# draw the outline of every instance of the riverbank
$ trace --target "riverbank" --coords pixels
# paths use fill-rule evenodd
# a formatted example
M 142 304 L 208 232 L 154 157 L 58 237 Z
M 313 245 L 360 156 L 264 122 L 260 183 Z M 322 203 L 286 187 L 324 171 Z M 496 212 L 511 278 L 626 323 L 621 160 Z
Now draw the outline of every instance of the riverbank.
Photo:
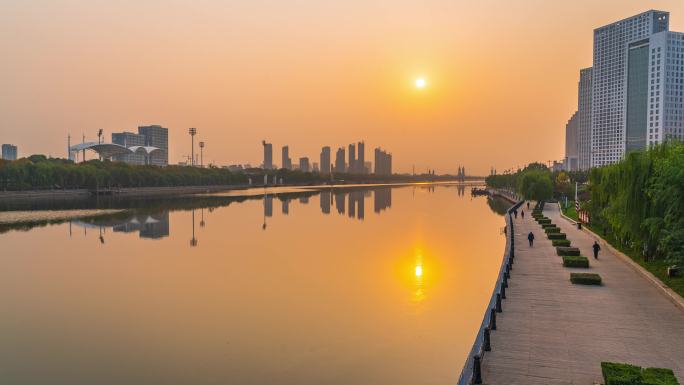
M 95 209 L 87 210 L 49 210 L 27 211 L 10 211 L 0 212 L 0 225 L 5 225 L 23 223 L 45 222 L 60 221 L 71 219 L 80 219 L 99 216 L 115 214 L 125 210 L 113 209 Z
M 428 184 L 461 184 L 467 186 L 483 185 L 484 181 L 472 181 L 460 182 L 456 181 L 414 182 L 403 182 L 381 183 L 371 181 L 363 183 L 349 181 L 351 183 L 317 184 L 296 183 L 290 184 L 264 185 L 242 184 L 232 185 L 198 186 L 152 187 L 123 188 L 99 190 L 78 189 L 70 190 L 38 190 L 16 191 L 0 191 L 0 202 L 41 201 L 51 201 L 89 199 L 93 196 L 112 196 L 124 198 L 151 197 L 161 197 L 182 195 L 207 194 L 250 189 L 251 188 L 279 188 L 283 187 L 319 189 L 324 188 L 337 188 L 371 186 L 398 186 Z
M 562 260 L 538 223 L 529 215 L 523 219 L 520 215 L 514 219 L 515 263 L 502 306 L 502 312 L 497 314 L 497 329 L 491 333 L 491 349 L 483 360 L 482 369 L 483 384 L 584 384 L 603 383 L 600 365 L 602 361 L 629 363 L 646 367 L 663 367 L 672 369 L 680 380 L 684 378 L 684 310 L 675 305 L 656 287 L 610 250 L 602 250 L 598 260 L 591 259 L 589 269 L 563 267 Z M 591 255 L 594 238 L 561 217 L 558 205 L 546 204 L 544 214 L 566 234 L 574 247 L 578 247 L 583 255 Z M 601 274 L 603 286 L 574 285 L 569 281 L 570 272 L 588 272 Z M 530 231 L 536 235 L 534 247 L 528 247 L 527 236 Z

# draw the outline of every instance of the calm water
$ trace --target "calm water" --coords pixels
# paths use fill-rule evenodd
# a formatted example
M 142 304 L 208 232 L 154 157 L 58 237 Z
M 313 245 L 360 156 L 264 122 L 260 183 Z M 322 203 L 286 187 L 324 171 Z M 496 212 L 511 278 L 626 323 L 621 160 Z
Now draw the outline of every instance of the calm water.
M 455 384 L 483 314 L 504 250 L 502 210 L 505 203 L 470 197 L 469 188 L 424 185 L 393 188 L 340 189 L 333 191 L 272 190 L 268 196 L 242 196 L 245 192 L 206 197 L 159 201 L 105 202 L 99 206 L 138 207 L 116 216 L 0 233 L 0 308 L 0 384 L 180 384 Z

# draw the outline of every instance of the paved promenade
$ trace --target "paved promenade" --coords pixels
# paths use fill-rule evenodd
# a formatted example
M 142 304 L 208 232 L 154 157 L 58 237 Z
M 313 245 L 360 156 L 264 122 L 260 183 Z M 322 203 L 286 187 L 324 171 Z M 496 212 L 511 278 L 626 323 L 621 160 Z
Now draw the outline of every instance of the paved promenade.
M 536 221 L 529 215 L 515 219 L 515 261 L 503 306 L 503 313 L 497 314 L 497 330 L 491 333 L 492 350 L 485 355 L 483 361 L 483 383 L 488 384 L 594 384 L 603 382 L 600 367 L 600 361 L 624 362 L 649 367 L 672 368 L 680 382 L 684 384 L 684 311 L 673 303 L 632 267 L 603 247 L 598 260 L 594 260 L 591 248 L 595 238 L 577 228 L 561 217 L 557 204 L 546 204 L 544 213 L 567 234 L 574 247 L 580 247 L 582 255 L 590 257 L 590 269 L 571 269 L 562 266 L 562 261 Z M 583 286 L 570 284 L 569 273 L 578 271 L 598 273 L 603 277 L 604 286 Z M 529 249 L 526 237 L 530 230 L 536 235 L 535 246 Z

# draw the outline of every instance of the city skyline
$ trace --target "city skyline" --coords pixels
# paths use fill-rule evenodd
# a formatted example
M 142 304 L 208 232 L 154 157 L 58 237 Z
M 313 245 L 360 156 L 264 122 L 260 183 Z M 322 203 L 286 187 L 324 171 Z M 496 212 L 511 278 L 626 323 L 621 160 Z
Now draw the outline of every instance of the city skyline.
M 276 143 L 290 142 L 294 135 L 302 152 L 314 158 L 320 150 L 319 143 L 346 143 L 346 138 L 363 137 L 370 143 L 382 143 L 397 156 L 396 172 L 410 172 L 412 166 L 455 172 L 454 154 L 475 174 L 486 174 L 491 167 L 501 170 L 530 161 L 560 159 L 563 155 L 563 127 L 576 103 L 577 69 L 591 66 L 591 31 L 601 26 L 647 10 L 643 4 L 609 1 L 596 5 L 587 1 L 570 4 L 503 3 L 491 1 L 476 5 L 454 4 L 433 1 L 420 5 L 405 3 L 368 7 L 355 2 L 325 7 L 315 3 L 292 5 L 240 5 L 234 10 L 211 1 L 195 6 L 176 2 L 166 7 L 128 3 L 101 7 L 83 2 L 64 4 L 41 3 L 39 7 L 18 2 L 7 6 L 1 18 L 11 33 L 0 38 L 8 53 L 1 69 L 14 75 L 7 79 L 5 98 L 0 105 L 0 121 L 4 142 L 17 144 L 24 154 L 63 156 L 63 139 L 68 132 L 75 138 L 98 131 L 115 132 L 154 122 L 169 128 L 169 163 L 180 162 L 187 153 L 185 130 L 196 126 L 206 141 L 214 144 L 205 150 L 205 163 L 259 163 L 260 156 L 251 146 L 266 137 Z M 670 29 L 684 31 L 684 4 L 677 1 L 656 1 L 648 6 L 673 14 Z M 528 140 L 530 151 L 508 151 L 517 135 Z M 345 46 L 340 37 L 355 37 L 356 29 L 364 33 L 361 45 Z M 467 35 L 475 27 L 481 33 L 477 45 Z M 115 14 L 136 13 L 135 21 L 116 18 Z M 303 32 L 313 27 L 313 19 L 320 32 L 315 36 Z M 301 24 L 297 28 L 285 30 L 284 20 Z M 426 82 L 421 90 L 413 85 L 419 76 Z M 539 94 L 543 94 L 543 114 L 539 114 Z M 479 159 L 483 150 L 492 154 L 488 159 Z M 276 7 L 280 12 L 266 13 L 266 7 Z M 542 44 L 550 39 L 564 44 Z M 542 45 L 545 53 L 532 54 Z M 354 20 L 354 29 L 344 20 Z M 267 61 L 260 51 L 273 57 Z

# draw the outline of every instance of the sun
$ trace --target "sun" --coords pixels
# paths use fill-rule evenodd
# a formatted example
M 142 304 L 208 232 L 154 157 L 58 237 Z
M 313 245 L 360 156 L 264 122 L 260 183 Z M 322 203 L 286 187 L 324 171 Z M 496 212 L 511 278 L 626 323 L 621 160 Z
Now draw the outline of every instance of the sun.
M 421 89 L 425 87 L 426 85 L 426 80 L 422 77 L 420 77 L 415 80 L 415 87 Z

